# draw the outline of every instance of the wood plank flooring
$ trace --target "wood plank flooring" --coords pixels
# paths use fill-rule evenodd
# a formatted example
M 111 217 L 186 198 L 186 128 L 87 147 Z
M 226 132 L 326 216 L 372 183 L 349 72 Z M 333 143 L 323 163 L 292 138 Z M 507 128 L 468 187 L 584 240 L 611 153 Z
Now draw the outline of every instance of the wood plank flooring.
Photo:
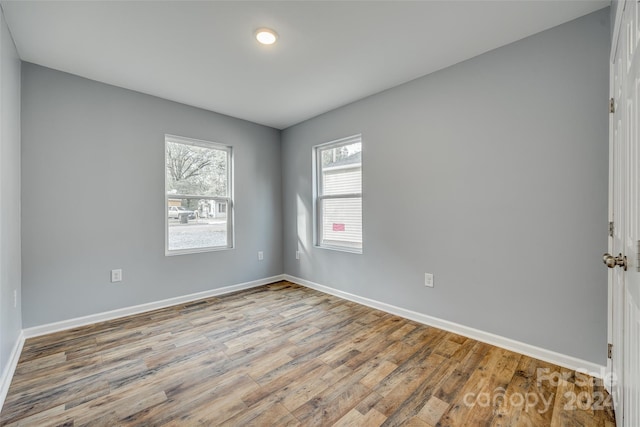
M 609 397 L 599 381 L 585 375 L 286 282 L 279 283 L 27 340 L 0 417 L 1 426 L 181 426 L 204 425 L 239 426 L 523 426 L 614 426 Z

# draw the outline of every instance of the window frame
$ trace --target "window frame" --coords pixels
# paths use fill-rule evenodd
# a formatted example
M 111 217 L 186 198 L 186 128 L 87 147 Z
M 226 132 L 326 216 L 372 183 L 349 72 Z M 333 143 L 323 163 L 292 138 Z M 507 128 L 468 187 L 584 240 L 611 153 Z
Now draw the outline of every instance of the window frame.
M 168 134 L 165 134 L 164 155 L 164 201 L 165 231 L 165 256 L 171 256 L 197 253 L 210 252 L 233 249 L 235 245 L 234 226 L 233 179 L 233 147 L 225 144 Z M 178 194 L 169 194 L 167 174 L 167 143 L 170 142 L 223 151 L 227 153 L 227 196 L 190 195 Z M 217 211 L 218 203 L 226 203 L 227 235 L 227 245 L 223 246 L 214 246 L 186 249 L 169 250 L 169 220 L 167 212 L 167 208 L 169 204 L 169 199 L 181 199 L 210 200 L 215 201 L 215 208 Z
M 313 238 L 314 246 L 318 248 L 358 254 L 362 254 L 364 247 L 364 234 L 363 209 L 361 209 L 361 224 L 362 240 L 360 248 L 345 245 L 327 244 L 322 242 L 324 219 L 321 212 L 322 206 L 322 201 L 326 200 L 347 199 L 355 199 L 360 198 L 362 207 L 363 193 L 363 161 L 361 160 L 360 168 L 361 190 L 359 193 L 343 193 L 327 195 L 323 194 L 322 189 L 322 181 L 321 174 L 323 170 L 321 163 L 322 159 L 320 152 L 324 150 L 359 143 L 361 144 L 361 156 L 363 156 L 362 134 L 357 134 L 312 146 L 312 165 L 313 207 Z

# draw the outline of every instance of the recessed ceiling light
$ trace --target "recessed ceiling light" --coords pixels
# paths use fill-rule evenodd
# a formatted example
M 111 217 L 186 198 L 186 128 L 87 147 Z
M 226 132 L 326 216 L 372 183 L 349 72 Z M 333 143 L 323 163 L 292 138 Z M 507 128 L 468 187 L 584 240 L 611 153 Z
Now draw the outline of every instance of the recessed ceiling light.
M 275 43 L 278 37 L 276 32 L 270 29 L 266 28 L 260 28 L 255 32 L 255 36 L 258 42 L 265 45 L 270 45 Z

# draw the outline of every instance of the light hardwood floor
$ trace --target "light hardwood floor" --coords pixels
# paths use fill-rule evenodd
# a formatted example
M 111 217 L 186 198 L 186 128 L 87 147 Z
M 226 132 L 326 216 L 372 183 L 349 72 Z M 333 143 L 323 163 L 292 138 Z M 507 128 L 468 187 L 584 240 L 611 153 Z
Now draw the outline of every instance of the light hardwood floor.
M 183 425 L 269 426 L 308 425 L 374 426 L 381 425 L 438 426 L 614 426 L 608 395 L 598 380 L 547 363 L 286 282 L 279 283 L 27 340 L 0 417 L 0 425 L 50 426 Z

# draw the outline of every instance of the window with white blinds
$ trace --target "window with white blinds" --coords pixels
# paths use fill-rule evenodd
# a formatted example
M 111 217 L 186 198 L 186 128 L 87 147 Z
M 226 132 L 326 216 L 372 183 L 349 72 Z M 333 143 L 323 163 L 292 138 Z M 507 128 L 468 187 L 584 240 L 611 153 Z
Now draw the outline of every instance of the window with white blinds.
M 362 253 L 362 145 L 361 134 L 314 147 L 315 183 L 315 242 L 317 246 L 327 248 Z

